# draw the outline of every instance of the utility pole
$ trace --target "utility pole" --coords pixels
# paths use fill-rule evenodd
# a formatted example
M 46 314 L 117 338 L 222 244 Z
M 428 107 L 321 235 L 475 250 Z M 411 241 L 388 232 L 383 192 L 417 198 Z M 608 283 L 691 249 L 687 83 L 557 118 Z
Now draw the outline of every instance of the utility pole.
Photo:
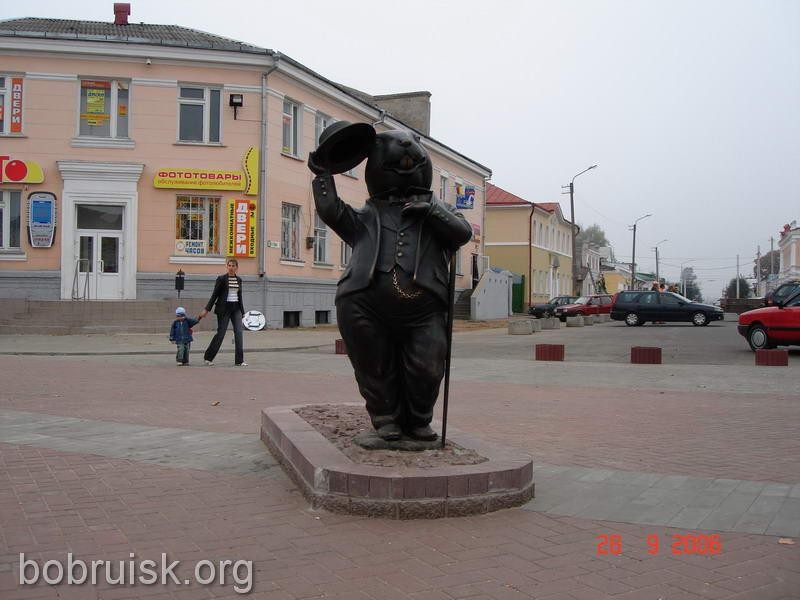
M 774 237 L 770 237 L 770 275 L 774 275 Z
M 736 298 L 739 299 L 740 297 L 740 277 L 739 260 L 739 256 L 737 253 L 736 260 Z
M 574 180 L 580 175 L 588 171 L 597 167 L 597 165 L 595 164 L 582 171 L 573 177 L 569 185 L 570 186 L 562 186 L 562 189 L 569 188 L 570 200 L 570 215 L 571 237 L 571 246 L 572 258 L 571 262 L 572 266 L 572 288 L 571 293 L 575 294 L 577 287 L 578 271 L 576 247 L 576 236 L 577 234 L 574 215 Z
M 655 250 L 656 274 L 656 279 L 660 284 L 659 267 L 659 251 L 657 246 L 653 249 Z
M 761 270 L 760 261 L 761 257 L 760 246 L 759 244 L 757 247 L 756 271 L 756 285 L 755 296 L 760 296 L 760 274 Z
M 636 238 L 636 231 L 637 225 L 636 223 L 632 226 L 633 232 L 633 248 L 632 252 L 631 273 L 631 282 L 630 289 L 632 290 L 634 289 L 635 275 L 635 267 L 636 263 L 635 260 Z

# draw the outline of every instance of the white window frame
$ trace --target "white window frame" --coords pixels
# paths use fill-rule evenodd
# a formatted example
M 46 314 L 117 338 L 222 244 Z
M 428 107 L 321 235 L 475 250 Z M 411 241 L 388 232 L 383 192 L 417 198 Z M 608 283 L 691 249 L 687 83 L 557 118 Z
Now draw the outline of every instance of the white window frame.
M 0 88 L 0 95 L 2 95 L 2 100 L 0 100 L 0 110 L 3 114 L 3 121 L 0 127 L 0 135 L 7 136 L 18 136 L 24 134 L 24 124 L 25 102 L 24 94 L 25 86 L 24 78 L 20 74 L 6 73 L 0 72 L 0 78 L 4 79 L 3 85 Z M 23 96 L 22 100 L 23 110 L 23 119 L 20 125 L 20 132 L 11 133 L 10 128 L 12 117 L 12 95 L 13 93 L 11 81 L 14 77 L 23 79 Z
M 299 140 L 301 136 L 301 104 L 288 98 L 284 98 L 282 114 L 282 153 L 294 157 L 300 157 L 300 147 Z M 286 132 L 287 117 L 288 117 L 289 129 L 288 131 L 289 137 L 287 141 L 287 130 Z M 288 104 L 290 112 L 286 113 Z
M 318 264 L 327 264 L 328 253 L 327 252 L 327 230 L 328 232 L 327 226 L 321 218 L 318 213 L 315 213 L 314 234 L 314 262 Z
M 8 189 L 6 190 L 0 190 L 0 212 L 2 215 L 2 245 L 0 245 L 0 251 L 9 251 L 16 252 L 21 250 L 23 230 L 22 199 L 22 192 L 19 190 Z M 10 217 L 11 209 L 12 194 L 18 194 L 17 203 L 17 211 L 19 215 L 19 230 L 17 233 L 18 245 L 14 246 L 10 246 L 11 230 L 11 221 Z
M 222 234 L 220 225 L 221 221 L 220 214 L 222 203 L 221 197 L 217 196 L 203 196 L 192 194 L 177 194 L 175 198 L 176 204 L 176 222 L 175 241 L 188 238 L 177 238 L 177 216 L 180 214 L 190 214 L 201 211 L 190 209 L 178 209 L 178 203 L 181 198 L 188 198 L 202 201 L 203 223 L 202 239 L 205 243 L 206 253 L 198 256 L 213 257 L 218 257 L 222 255 Z M 216 242 L 216 251 L 210 251 L 208 245 L 210 241 L 210 224 L 213 220 L 215 224 Z M 212 203 L 216 204 L 215 214 L 212 220 L 210 207 Z M 190 257 L 195 256 L 190 254 L 182 255 L 175 254 L 175 256 L 186 257 Z
M 345 242 L 341 240 L 340 251 L 340 263 L 341 267 L 346 267 L 349 263 L 351 259 L 352 255 L 352 247 Z
M 446 202 L 448 184 L 449 178 L 444 175 L 440 175 L 440 181 L 439 198 L 441 202 Z
M 92 77 L 87 76 L 78 78 L 77 101 L 76 139 L 115 140 L 125 141 L 130 139 L 132 121 L 131 108 L 132 85 L 130 79 L 112 79 L 104 77 Z M 110 86 L 109 126 L 109 135 L 107 136 L 92 134 L 81 134 L 81 105 L 83 85 L 83 81 L 92 81 L 109 82 Z M 128 91 L 127 106 L 128 131 L 126 136 L 119 136 L 117 130 L 118 126 L 119 94 L 118 94 L 120 87 L 124 87 Z
M 179 83 L 177 87 L 177 118 L 176 139 L 178 144 L 188 144 L 221 145 L 223 137 L 223 91 L 221 86 L 186 83 Z M 183 140 L 180 138 L 181 120 L 181 105 L 198 105 L 203 107 L 203 127 L 202 140 Z M 211 128 L 211 92 L 216 90 L 219 94 L 219 140 L 210 140 Z M 204 93 L 202 99 L 198 98 L 182 98 L 181 93 L 182 88 L 193 89 L 202 89 Z
M 462 247 L 459 247 L 456 252 L 456 276 L 463 276 L 462 265 Z
M 283 202 L 281 216 L 281 260 L 300 261 L 300 226 L 301 206 L 295 204 Z M 294 232 L 294 247 L 289 247 L 292 245 L 286 241 L 291 240 L 291 236 L 287 237 L 287 233 L 290 233 L 290 227 Z
M 315 115 L 315 137 L 314 146 L 315 148 L 319 146 L 320 135 L 324 130 L 335 122 L 334 118 L 324 113 L 318 111 Z

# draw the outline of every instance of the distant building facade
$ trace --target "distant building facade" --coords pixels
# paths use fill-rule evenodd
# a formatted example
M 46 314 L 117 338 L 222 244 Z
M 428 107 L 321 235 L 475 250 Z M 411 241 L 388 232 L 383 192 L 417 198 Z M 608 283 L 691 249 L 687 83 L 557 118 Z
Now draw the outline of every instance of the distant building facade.
M 525 276 L 524 297 L 526 307 L 558 295 L 571 294 L 572 266 L 570 224 L 565 218 L 558 203 L 533 203 L 487 182 L 485 253 L 489 256 L 491 266 L 505 269 Z

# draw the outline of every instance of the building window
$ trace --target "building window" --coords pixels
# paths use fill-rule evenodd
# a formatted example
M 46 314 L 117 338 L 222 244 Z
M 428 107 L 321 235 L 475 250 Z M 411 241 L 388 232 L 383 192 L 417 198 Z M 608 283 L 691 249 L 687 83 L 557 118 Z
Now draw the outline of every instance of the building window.
M 330 324 L 330 311 L 315 311 L 315 324 L 319 325 L 322 324 Z
M 129 95 L 128 82 L 113 80 L 91 80 L 81 79 L 80 84 L 80 101 L 79 136 L 114 138 L 129 138 Z
M 340 257 L 340 263 L 343 268 L 348 265 L 350 261 L 352 254 L 352 247 L 343 241 L 341 242 Z
M 444 202 L 446 201 L 447 193 L 448 182 L 448 178 L 442 175 L 440 178 L 440 185 L 439 196 L 441 201 Z
M 0 250 L 20 249 L 20 232 L 21 228 L 20 217 L 20 204 L 21 192 L 4 190 L 0 192 Z
M 5 75 L 0 75 L 0 134 L 22 134 L 23 99 L 23 78 Z
M 212 88 L 180 86 L 179 91 L 179 130 L 178 139 L 183 142 L 220 143 L 221 103 L 221 90 Z
M 176 214 L 175 255 L 182 256 L 202 256 L 219 254 L 219 235 L 218 220 L 220 199 L 212 197 L 181 195 L 177 197 Z
M 319 142 L 321 133 L 334 122 L 333 118 L 323 113 L 317 112 L 315 118 L 315 148 L 319 146 Z M 284 105 L 284 114 L 286 111 L 286 102 Z M 283 146 L 286 146 L 285 142 Z
M 281 259 L 300 260 L 300 206 L 286 203 L 282 203 L 282 230 Z
M 283 107 L 283 137 L 282 152 L 294 156 L 299 156 L 298 141 L 299 111 L 299 105 L 289 100 L 284 100 Z
M 463 276 L 462 267 L 462 250 L 460 246 L 456 252 L 456 276 Z
M 327 263 L 327 227 L 318 214 L 315 214 L 314 237 L 314 263 Z

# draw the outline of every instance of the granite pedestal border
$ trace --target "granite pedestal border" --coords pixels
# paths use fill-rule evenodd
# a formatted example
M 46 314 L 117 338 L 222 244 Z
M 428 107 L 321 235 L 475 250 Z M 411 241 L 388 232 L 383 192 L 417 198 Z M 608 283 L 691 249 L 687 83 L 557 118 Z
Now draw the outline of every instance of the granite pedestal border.
M 262 411 L 261 439 L 299 487 L 312 506 L 333 512 L 393 519 L 426 519 L 475 515 L 518 506 L 528 502 L 534 495 L 533 467 L 531 458 L 522 452 L 488 443 L 448 428 L 448 441 L 474 451 L 489 460 L 476 465 L 457 465 L 429 468 L 373 466 L 355 463 L 294 411 L 301 406 L 267 408 Z

